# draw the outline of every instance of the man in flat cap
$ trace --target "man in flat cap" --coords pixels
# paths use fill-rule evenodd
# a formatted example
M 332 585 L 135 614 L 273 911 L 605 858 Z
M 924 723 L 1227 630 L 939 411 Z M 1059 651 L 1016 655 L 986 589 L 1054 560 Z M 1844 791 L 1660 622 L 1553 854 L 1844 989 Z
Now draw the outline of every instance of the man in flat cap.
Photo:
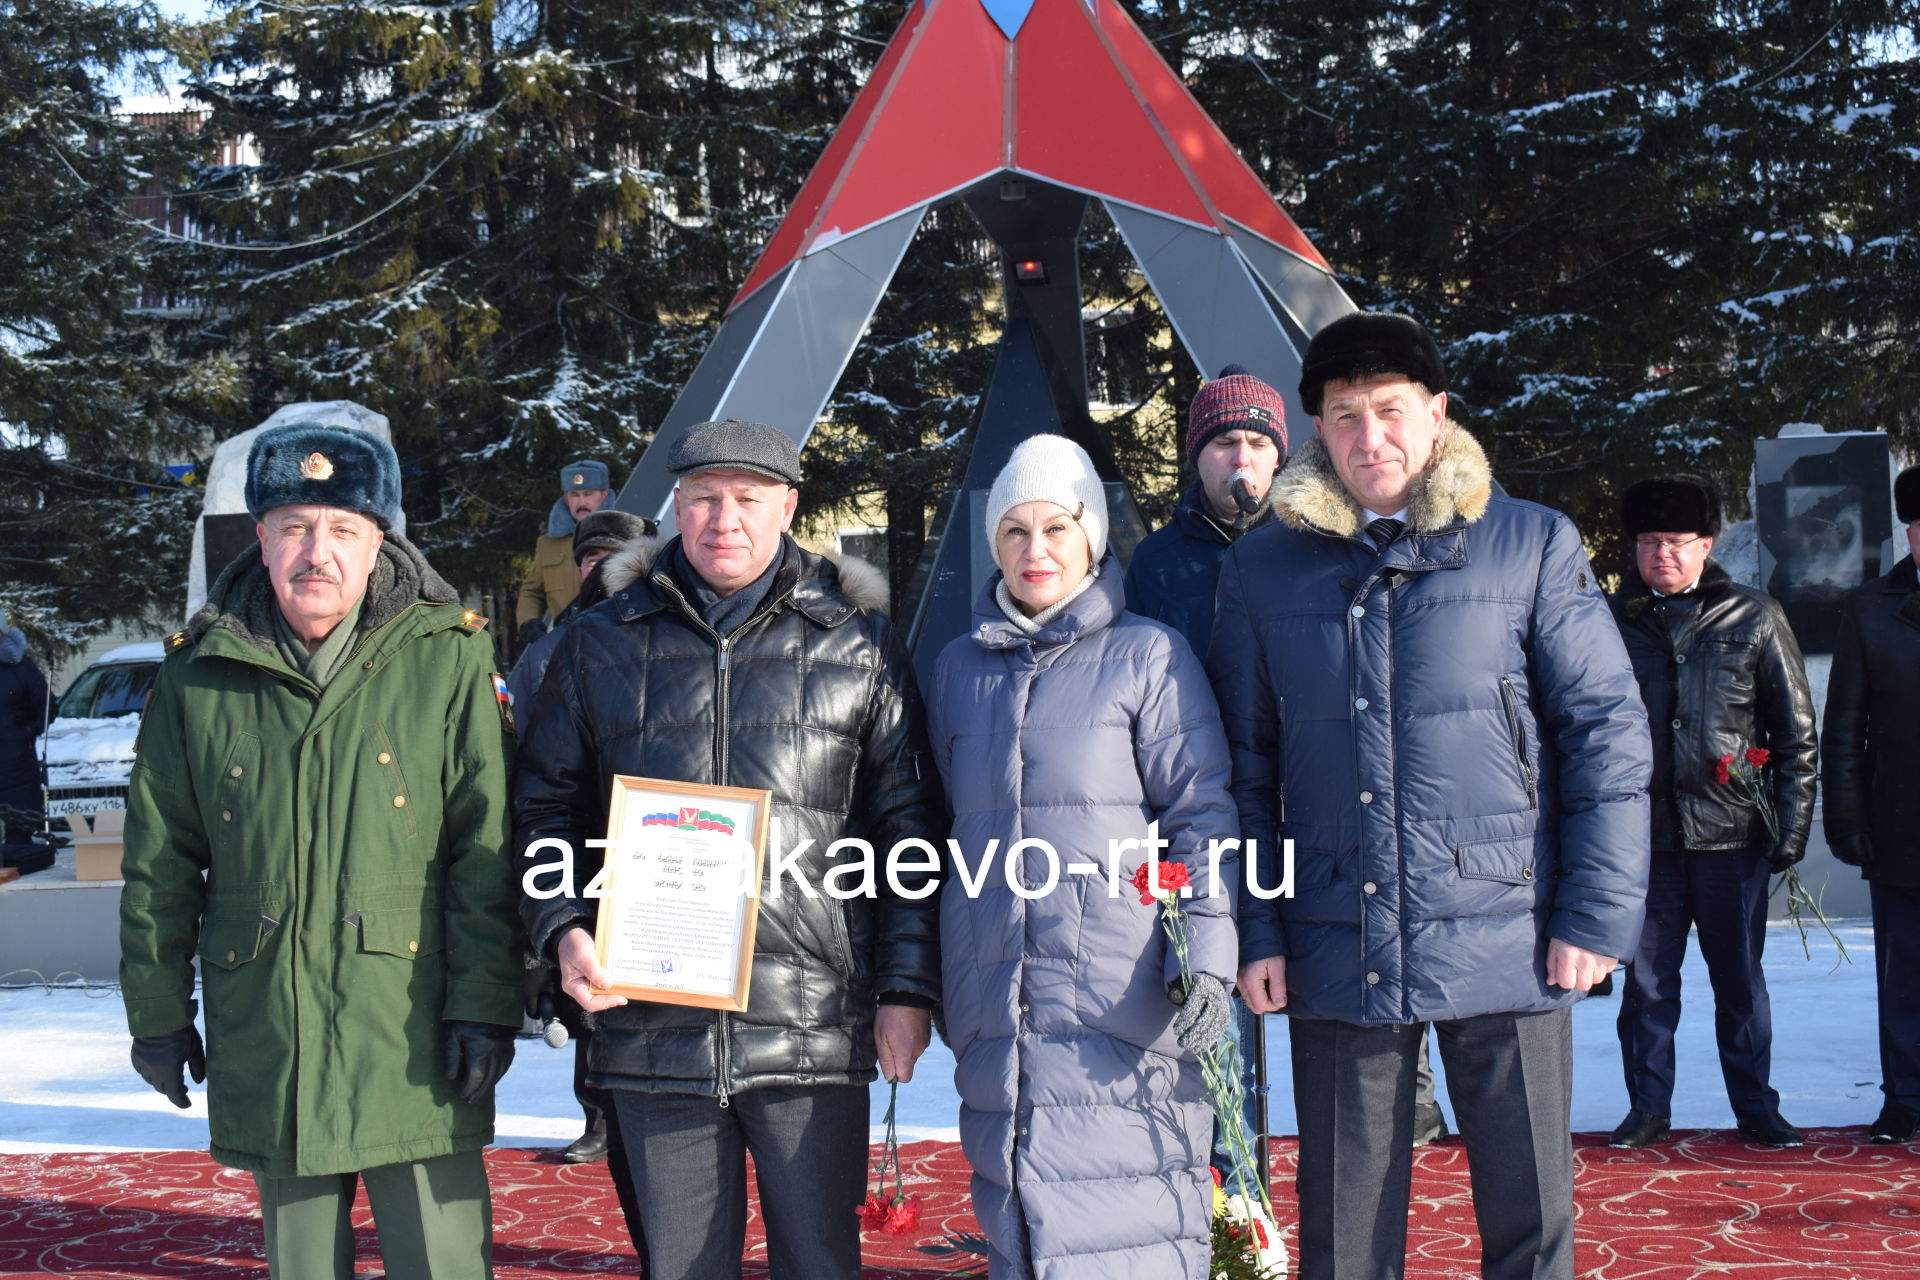
M 898 841 L 943 830 L 943 803 L 927 751 L 921 704 L 904 647 L 881 611 L 886 591 L 879 573 L 855 561 L 834 562 L 801 549 L 787 533 L 798 502 L 799 457 L 794 441 L 773 427 L 731 420 L 691 426 L 670 450 L 678 537 L 568 628 L 529 711 L 514 793 L 516 845 L 557 837 L 574 849 L 575 882 L 550 899 L 527 895 L 521 906 L 532 946 L 560 965 L 562 989 L 601 1020 L 590 1046 L 590 1083 L 609 1090 L 638 1195 L 652 1280 L 719 1280 L 740 1275 L 745 1220 L 744 1155 L 753 1154 L 774 1280 L 855 1280 L 861 1266 L 856 1211 L 865 1190 L 869 1081 L 908 1078 L 930 1035 L 930 1012 L 938 995 L 937 916 L 932 875 L 878 876 L 871 892 L 845 899 L 821 892 L 839 839 L 861 837 L 883 858 Z M 771 790 L 773 842 L 761 891 L 748 1011 L 734 1013 L 592 994 L 607 983 L 591 952 L 596 905 L 583 891 L 598 859 L 584 841 L 605 836 L 614 774 Z
M 1447 417 L 1446 372 L 1433 338 L 1406 316 L 1356 312 L 1326 325 L 1308 345 L 1299 392 L 1316 425 L 1273 486 L 1274 519 L 1226 552 L 1209 662 L 1232 749 L 1243 840 L 1258 841 L 1256 879 L 1241 901 L 1241 993 L 1255 1013 L 1287 1011 L 1299 1129 L 1300 1263 L 1305 1280 L 1403 1275 L 1418 1051 L 1432 1025 L 1469 1158 L 1483 1275 L 1491 1280 L 1572 1280 L 1574 1252 L 1570 1007 L 1629 950 L 1638 931 L 1645 880 L 1647 730 L 1632 672 L 1572 523 L 1561 513 L 1492 493 L 1489 464 L 1476 441 Z M 1279 896 L 1281 841 L 1293 842 L 1292 897 Z
M 1920 613 L 1920 467 L 1904 469 L 1894 482 L 1894 506 L 1910 551 L 1887 574 L 1854 590 L 1847 599 L 1835 645 L 1822 730 L 1824 830 L 1836 858 L 1860 869 L 1869 886 L 1874 935 L 1882 1109 L 1867 1131 L 1875 1144 L 1911 1142 L 1920 1118 L 1920 985 L 1910 976 L 1920 969 L 1920 785 Z
M 522 648 L 544 633 L 576 596 L 581 579 L 572 556 L 572 538 L 578 524 L 587 514 L 601 510 L 613 495 L 608 464 L 588 458 L 567 463 L 559 472 L 561 492 L 549 511 L 545 534 L 537 540 L 532 559 L 520 587 L 516 609 L 516 637 Z
M 1617 1025 L 1631 1110 L 1610 1137 L 1613 1147 L 1640 1148 L 1668 1138 L 1682 967 L 1690 927 L 1696 931 L 1714 993 L 1716 1034 L 1723 1076 L 1741 1138 L 1773 1147 L 1798 1147 L 1803 1139 L 1778 1111 L 1779 1095 L 1770 1085 L 1771 1016 L 1762 962 L 1769 877 L 1802 859 L 1812 817 L 1816 769 L 1815 719 L 1802 656 L 1783 609 L 1772 597 L 1735 582 L 1711 557 L 1722 508 L 1716 488 L 1700 476 L 1676 474 L 1639 481 L 1622 495 L 1622 527 L 1634 546 L 1634 566 L 1611 603 L 1648 711 L 1652 731 L 1651 858 L 1645 927 L 1625 969 Z M 1729 771 L 1751 771 L 1762 780 L 1778 820 L 1772 833 Z M 1749 763 L 1749 752 L 1769 752 L 1761 764 Z
M 484 626 L 393 525 L 400 509 L 399 465 L 386 440 L 362 431 L 295 422 L 261 432 L 249 453 L 246 493 L 260 545 L 226 567 L 186 630 L 171 637 L 145 716 L 130 784 L 121 919 L 121 981 L 138 1073 L 179 1107 L 188 1106 L 184 1074 L 206 1080 L 213 1158 L 254 1174 L 274 1280 L 348 1280 L 354 1273 L 353 1198 L 364 1181 L 389 1275 L 476 1280 L 490 1275 L 490 1199 L 481 1149 L 493 1136 L 493 1087 L 510 1062 L 522 996 L 506 799 L 512 740 Z M 207 1037 L 195 1031 L 194 957 L 199 957 Z

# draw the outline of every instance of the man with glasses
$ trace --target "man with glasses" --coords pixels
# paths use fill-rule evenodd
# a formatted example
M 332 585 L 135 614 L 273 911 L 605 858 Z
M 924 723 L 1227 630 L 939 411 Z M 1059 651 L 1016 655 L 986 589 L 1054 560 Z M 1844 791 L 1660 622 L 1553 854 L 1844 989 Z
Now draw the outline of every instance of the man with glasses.
M 1716 1031 L 1723 1074 L 1741 1138 L 1772 1147 L 1798 1147 L 1802 1135 L 1779 1114 L 1777 1092 L 1769 1085 L 1771 1018 L 1762 962 L 1768 878 L 1802 859 L 1813 810 L 1816 768 L 1815 718 L 1801 653 L 1780 604 L 1756 589 L 1739 585 L 1710 556 L 1720 523 L 1720 498 L 1711 483 L 1697 476 L 1681 474 L 1644 480 L 1628 488 L 1622 502 L 1623 529 L 1634 542 L 1634 567 L 1611 603 L 1645 700 L 1653 735 L 1651 864 L 1644 931 L 1626 969 L 1618 1027 L 1631 1110 L 1610 1137 L 1613 1147 L 1640 1148 L 1667 1139 L 1674 1081 L 1674 1038 L 1680 1015 L 1680 972 L 1690 926 L 1696 928 L 1715 997 Z M 1777 818 L 1772 830 L 1734 773 L 1752 776 Z

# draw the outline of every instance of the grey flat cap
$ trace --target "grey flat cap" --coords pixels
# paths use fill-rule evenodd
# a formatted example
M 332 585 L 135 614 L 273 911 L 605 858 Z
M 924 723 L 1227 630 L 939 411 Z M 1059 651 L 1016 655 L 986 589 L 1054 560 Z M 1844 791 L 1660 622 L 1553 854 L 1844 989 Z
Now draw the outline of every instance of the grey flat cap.
M 797 485 L 800 474 L 799 450 L 793 439 L 771 425 L 730 419 L 696 424 L 688 428 L 672 446 L 667 467 L 677 477 L 715 469 L 740 469 L 755 472 L 790 485 Z

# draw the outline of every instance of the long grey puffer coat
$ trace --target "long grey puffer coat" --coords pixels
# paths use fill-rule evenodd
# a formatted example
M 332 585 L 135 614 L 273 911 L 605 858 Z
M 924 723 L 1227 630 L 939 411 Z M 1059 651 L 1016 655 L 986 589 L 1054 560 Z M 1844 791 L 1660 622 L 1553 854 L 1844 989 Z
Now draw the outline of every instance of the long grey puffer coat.
M 1211 1185 L 1207 1162 L 1212 1126 L 1196 1061 L 1174 1042 L 1169 984 L 1180 968 L 1152 907 L 1125 882 L 1147 856 L 1139 846 L 1117 853 L 1118 895 L 1108 891 L 1109 840 L 1142 840 L 1157 819 L 1165 860 L 1187 863 L 1196 891 L 1184 904 L 1192 925 L 1194 967 L 1231 983 L 1236 957 L 1231 894 L 1239 879 L 1237 851 L 1222 852 L 1217 897 L 1206 865 L 1209 841 L 1237 837 L 1225 736 L 1204 670 L 1178 632 L 1127 612 L 1119 569 L 1108 559 L 1098 580 L 1037 636 L 1023 634 L 996 606 L 992 579 L 976 604 L 973 631 L 949 644 L 939 658 L 929 701 L 932 750 L 949 790 L 958 855 L 950 858 L 940 917 L 946 1023 L 956 1058 L 963 1148 L 972 1166 L 974 1208 L 993 1246 L 993 1280 L 1200 1280 L 1207 1271 Z M 1052 891 L 1025 898 L 1009 887 L 1013 877 L 1035 894 L 1048 878 L 1047 858 L 1035 847 L 1007 857 L 1021 840 L 1045 840 L 1058 854 L 1062 874 Z

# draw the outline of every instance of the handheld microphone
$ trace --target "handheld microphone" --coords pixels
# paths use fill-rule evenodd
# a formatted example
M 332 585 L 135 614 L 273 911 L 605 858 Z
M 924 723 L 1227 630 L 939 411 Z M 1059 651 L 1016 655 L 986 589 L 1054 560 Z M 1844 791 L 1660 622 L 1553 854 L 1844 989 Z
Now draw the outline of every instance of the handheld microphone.
M 1255 474 L 1250 468 L 1242 468 L 1233 473 L 1229 481 L 1229 492 L 1242 514 L 1251 514 L 1258 510 L 1261 500 L 1255 496 L 1253 489 Z

